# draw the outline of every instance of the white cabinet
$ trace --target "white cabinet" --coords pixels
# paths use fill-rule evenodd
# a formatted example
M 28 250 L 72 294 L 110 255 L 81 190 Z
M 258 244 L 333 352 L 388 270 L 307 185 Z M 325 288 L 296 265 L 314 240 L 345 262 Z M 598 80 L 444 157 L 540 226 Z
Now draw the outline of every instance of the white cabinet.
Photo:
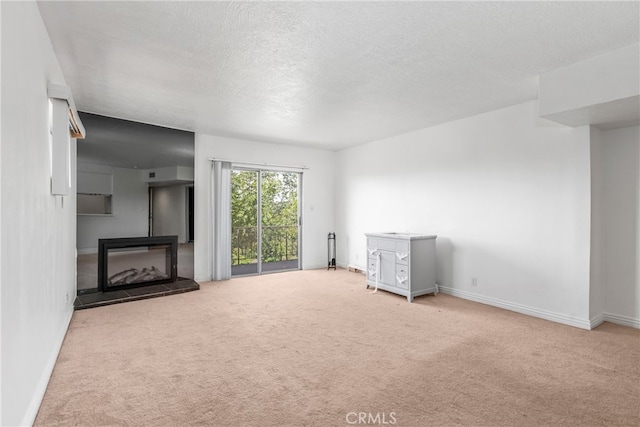
M 436 277 L 436 260 L 435 235 L 424 235 L 408 233 L 366 233 L 368 262 L 367 271 L 367 287 L 375 287 L 407 297 L 409 303 L 416 296 L 437 292 Z

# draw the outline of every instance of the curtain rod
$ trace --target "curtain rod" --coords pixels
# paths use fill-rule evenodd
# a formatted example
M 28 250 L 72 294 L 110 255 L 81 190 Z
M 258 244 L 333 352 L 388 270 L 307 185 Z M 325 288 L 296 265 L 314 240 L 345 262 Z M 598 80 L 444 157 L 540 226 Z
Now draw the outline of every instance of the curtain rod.
M 209 158 L 208 161 L 216 161 L 227 162 L 238 165 L 253 166 L 262 166 L 276 168 L 298 169 L 303 170 L 307 170 L 310 168 L 303 165 L 304 166 L 296 166 L 284 165 L 272 164 L 264 162 L 265 163 L 252 162 L 240 161 L 224 159 L 216 158 Z

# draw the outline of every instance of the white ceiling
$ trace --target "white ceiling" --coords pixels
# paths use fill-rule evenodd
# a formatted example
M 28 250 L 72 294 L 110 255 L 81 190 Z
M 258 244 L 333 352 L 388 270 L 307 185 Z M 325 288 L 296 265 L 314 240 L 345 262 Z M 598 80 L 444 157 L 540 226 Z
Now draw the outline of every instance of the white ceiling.
M 538 98 L 538 74 L 639 41 L 639 2 L 165 2 L 39 2 L 39 6 L 66 79 L 79 110 L 195 132 L 325 148 L 335 150 Z

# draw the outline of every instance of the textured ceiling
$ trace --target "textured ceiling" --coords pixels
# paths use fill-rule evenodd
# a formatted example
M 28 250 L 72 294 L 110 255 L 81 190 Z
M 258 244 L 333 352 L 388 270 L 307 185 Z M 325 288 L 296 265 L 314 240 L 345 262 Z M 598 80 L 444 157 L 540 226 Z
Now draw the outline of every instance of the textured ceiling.
M 171 2 L 42 2 L 38 4 L 65 76 L 79 110 L 203 133 L 332 149 L 344 148 L 537 98 L 537 76 L 543 72 L 639 41 L 639 2 L 185 2 Z

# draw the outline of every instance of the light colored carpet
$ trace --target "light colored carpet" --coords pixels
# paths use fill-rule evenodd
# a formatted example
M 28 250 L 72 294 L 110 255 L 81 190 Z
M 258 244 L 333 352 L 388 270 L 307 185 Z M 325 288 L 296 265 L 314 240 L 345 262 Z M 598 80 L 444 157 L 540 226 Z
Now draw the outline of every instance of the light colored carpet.
M 312 270 L 250 277 L 201 284 L 201 291 L 80 311 L 75 313 L 35 425 L 85 425 L 350 426 L 363 413 L 367 424 L 407 426 L 640 426 L 640 330 L 605 323 L 594 331 L 581 330 L 444 295 L 419 297 L 410 305 L 404 297 L 365 289 L 364 276 L 343 271 Z

